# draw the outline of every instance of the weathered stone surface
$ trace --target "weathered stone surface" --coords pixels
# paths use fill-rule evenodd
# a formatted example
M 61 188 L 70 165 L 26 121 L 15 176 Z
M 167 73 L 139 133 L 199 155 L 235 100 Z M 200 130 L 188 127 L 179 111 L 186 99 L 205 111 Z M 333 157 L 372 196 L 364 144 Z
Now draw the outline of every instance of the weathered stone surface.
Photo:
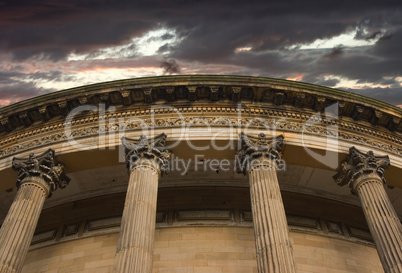
M 130 272 L 139 272 L 152 273 L 154 237 L 156 217 L 156 210 L 159 174 L 168 172 L 168 165 L 169 153 L 164 150 L 166 135 L 162 134 L 154 138 L 148 140 L 143 134 L 138 141 L 126 138 L 122 138 L 122 142 L 125 148 L 127 166 L 130 171 L 130 178 L 123 213 L 120 235 L 117 248 L 117 252 L 113 272 L 117 273 Z
M 296 272 L 296 265 L 294 260 L 292 247 L 290 242 L 287 221 L 276 173 L 276 160 L 280 159 L 283 142 L 283 136 L 276 137 L 269 139 L 263 134 L 259 135 L 258 139 L 253 139 L 241 133 L 242 149 L 238 154 L 240 158 L 241 166 L 238 170 L 242 172 L 247 171 L 249 176 L 255 238 L 258 272 Z
M 65 188 L 68 184 L 70 180 L 63 171 L 63 166 L 61 163 L 57 163 L 55 159 L 55 150 L 50 149 L 45 152 L 37 156 L 31 153 L 28 158 L 20 158 L 14 157 L 12 163 L 12 168 L 18 172 L 17 187 L 19 187 L 24 183 L 24 179 L 30 177 L 36 177 L 40 178 L 49 185 L 50 189 L 49 195 L 58 188 Z
M 386 273 L 391 272 L 402 272 L 402 226 L 394 209 L 384 189 L 384 169 L 390 165 L 388 156 L 375 156 L 371 150 L 366 155 L 353 147 L 350 150 L 348 159 L 342 163 L 338 173 L 334 178 L 338 185 L 349 185 L 353 193 L 359 197 L 365 216 L 376 246 L 381 262 Z
M 161 134 L 153 138 L 149 139 L 144 135 L 141 136 L 139 140 L 136 140 L 125 137 L 122 138 L 122 143 L 125 149 L 126 160 L 126 164 L 127 168 L 131 171 L 138 165 L 139 159 L 147 159 L 155 162 L 158 166 L 158 171 L 162 174 L 166 174 L 169 170 L 169 166 L 168 166 L 170 155 L 168 151 L 164 148 L 165 144 L 166 136 L 165 134 Z
M 258 164 L 267 159 L 270 161 L 275 161 L 281 159 L 281 155 L 283 144 L 284 135 L 281 135 L 268 139 L 266 135 L 262 133 L 259 134 L 257 139 L 256 137 L 248 136 L 241 132 L 240 136 L 241 146 L 241 150 L 238 151 L 236 160 L 237 166 L 236 164 L 237 171 L 246 174 L 253 164 Z
M 18 176 L 17 185 L 19 189 L 5 220 L 0 231 L 0 273 L 21 272 L 27 252 L 32 240 L 37 223 L 44 203 L 46 199 L 53 191 L 59 187 L 65 187 L 69 180 L 63 173 L 61 164 L 56 164 L 53 150 L 50 150 L 38 156 L 31 154 L 28 159 L 16 158 L 13 159 L 13 169 L 18 170 Z
M 333 177 L 336 183 L 341 186 L 348 184 L 351 189 L 352 193 L 355 194 L 356 187 L 360 186 L 355 183 L 361 177 L 365 178 L 369 175 L 375 177 L 384 183 L 385 183 L 384 172 L 390 165 L 390 161 L 388 156 L 374 156 L 374 152 L 370 151 L 365 154 L 358 150 L 354 147 L 351 147 L 349 151 L 349 156 L 347 160 L 341 163 L 338 173 Z

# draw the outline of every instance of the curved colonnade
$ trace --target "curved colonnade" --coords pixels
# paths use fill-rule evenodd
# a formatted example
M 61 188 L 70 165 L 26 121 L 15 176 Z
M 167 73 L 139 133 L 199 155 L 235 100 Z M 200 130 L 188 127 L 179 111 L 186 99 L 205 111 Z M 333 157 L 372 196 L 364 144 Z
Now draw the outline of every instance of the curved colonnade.
M 300 246 L 309 247 L 298 242 L 295 233 L 328 236 L 369 247 L 373 239 L 384 272 L 401 272 L 401 221 L 402 183 L 399 178 L 402 173 L 401 110 L 381 102 L 337 90 L 306 84 L 266 78 L 206 75 L 161 77 L 127 80 L 100 84 L 62 91 L 25 101 L 1 110 L 0 167 L 4 219 L 0 233 L 0 272 L 51 272 L 63 269 L 59 259 L 57 268 L 49 269 L 49 262 L 39 266 L 29 262 L 29 255 L 72 241 L 94 238 L 103 234 L 120 234 L 118 241 L 113 242 L 115 251 L 108 254 L 108 264 L 103 267 L 104 272 L 152 272 L 153 263 L 155 271 L 169 268 L 189 272 L 216 269 L 218 273 L 233 269 L 230 263 L 212 263 L 209 252 L 226 252 L 223 261 L 239 248 L 250 254 L 248 267 L 237 267 L 245 272 L 251 269 L 260 272 L 295 272 L 308 269 L 309 261 L 300 257 Z M 253 226 L 255 249 L 245 243 L 228 241 L 220 248 L 211 240 L 203 240 L 208 246 L 182 252 L 180 242 L 158 243 L 158 233 L 175 232 L 185 237 L 184 226 L 197 226 L 204 229 L 230 227 L 248 232 Z M 76 264 L 75 272 L 88 272 L 96 263 L 79 251 L 81 265 Z M 315 261 L 316 271 L 335 266 Z M 100 201 L 113 204 L 97 210 L 93 206 Z M 345 272 L 357 265 L 345 258 Z M 166 256 L 161 250 L 181 252 L 174 256 Z M 158 245 L 154 251 L 154 231 Z M 170 258 L 177 263 L 162 263 Z M 18 190 L 12 185 L 18 179 Z M 336 183 L 351 187 L 338 187 Z M 105 257 L 97 257 L 99 263 Z M 124 171 L 125 163 L 129 171 Z

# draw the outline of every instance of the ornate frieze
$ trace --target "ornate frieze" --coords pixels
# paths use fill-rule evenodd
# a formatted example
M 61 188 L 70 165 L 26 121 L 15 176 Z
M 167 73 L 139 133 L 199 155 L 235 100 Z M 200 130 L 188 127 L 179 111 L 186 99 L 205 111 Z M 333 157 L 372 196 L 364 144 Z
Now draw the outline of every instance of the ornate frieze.
M 208 126 L 245 128 L 291 132 L 327 137 L 358 144 L 371 146 L 397 155 L 402 155 L 402 139 L 391 134 L 368 127 L 344 120 L 327 119 L 302 112 L 291 112 L 284 110 L 271 110 L 259 108 L 246 108 L 238 109 L 234 107 L 181 107 L 177 108 L 168 108 L 128 111 L 110 114 L 106 113 L 104 117 L 105 121 L 104 126 L 99 126 L 97 116 L 83 118 L 72 121 L 72 131 L 65 132 L 65 123 L 55 124 L 8 137 L 1 141 L 0 157 L 6 157 L 27 150 L 68 140 L 72 138 L 76 139 L 95 136 L 101 133 L 112 133 L 118 130 L 129 132 L 149 127 L 160 128 L 164 127 L 177 128 L 185 126 Z M 162 115 L 169 113 L 175 113 L 176 110 L 187 115 L 180 117 L 174 115 L 169 118 Z M 121 123 L 110 123 L 108 119 L 124 118 Z M 161 114 L 161 118 L 150 119 L 149 115 L 154 115 L 158 118 L 157 114 Z M 212 116 L 200 116 L 201 112 L 208 112 Z M 19 144 L 10 144 L 15 142 Z
M 163 133 L 159 135 L 152 138 L 148 138 L 142 134 L 138 140 L 132 139 L 125 137 L 122 138 L 122 143 L 125 150 L 126 162 L 127 168 L 131 171 L 136 164 L 139 159 L 145 159 L 154 160 L 159 166 L 161 175 L 169 172 L 169 164 L 170 154 L 165 147 L 166 135 Z
M 361 176 L 375 174 L 385 183 L 384 170 L 390 166 L 390 161 L 388 156 L 375 156 L 373 152 L 371 151 L 364 153 L 358 150 L 354 147 L 351 147 L 347 161 L 342 162 L 337 174 L 333 177 L 336 183 L 341 186 L 348 184 L 351 190 L 355 195 L 354 182 Z
M 284 136 L 282 135 L 272 137 L 268 138 L 265 134 L 261 133 L 256 137 L 248 136 L 242 132 L 240 133 L 241 149 L 238 151 L 237 156 L 236 165 L 237 171 L 246 174 L 249 168 L 253 161 L 258 160 L 268 159 L 272 161 L 276 161 L 281 159 L 282 153 L 283 144 Z
M 20 158 L 14 157 L 12 163 L 12 168 L 18 172 L 17 185 L 18 189 L 24 182 L 24 179 L 28 177 L 39 177 L 43 179 L 50 187 L 50 193 L 59 188 L 65 188 L 68 184 L 70 179 L 67 177 L 63 171 L 63 166 L 61 163 L 57 163 L 55 159 L 55 150 L 50 149 L 45 152 L 39 155 L 35 155 L 31 153 L 28 158 Z

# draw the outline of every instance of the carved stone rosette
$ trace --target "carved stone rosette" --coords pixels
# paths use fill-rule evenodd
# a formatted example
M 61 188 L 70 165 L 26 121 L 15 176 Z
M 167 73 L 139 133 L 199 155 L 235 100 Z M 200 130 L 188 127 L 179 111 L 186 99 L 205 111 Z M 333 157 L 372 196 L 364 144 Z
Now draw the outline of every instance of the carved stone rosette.
M 0 231 L 0 273 L 13 273 L 21 271 L 43 206 L 45 200 L 50 196 L 52 191 L 56 190 L 59 187 L 63 188 L 68 184 L 69 179 L 63 172 L 61 164 L 56 163 L 54 150 L 50 149 L 42 154 L 37 156 L 30 154 L 28 158 L 14 158 L 12 164 L 13 169 L 18 170 L 18 177 L 17 181 L 18 191 Z
M 117 252 L 113 272 L 117 273 L 130 272 L 139 272 L 152 273 L 153 252 L 158 184 L 159 175 L 168 172 L 168 162 L 170 155 L 165 149 L 166 134 L 162 134 L 150 139 L 143 135 L 137 140 L 122 138 L 122 142 L 125 149 L 127 166 L 130 171 L 130 178 L 126 196 L 125 205 L 123 212 L 120 235 L 117 247 Z
M 364 214 L 372 235 L 383 267 L 386 273 L 393 272 L 402 272 L 402 226 L 394 209 L 385 191 L 384 186 L 385 181 L 384 174 L 384 169 L 388 168 L 390 164 L 388 156 L 375 156 L 371 150 L 366 154 L 361 152 L 354 147 L 350 148 L 348 160 L 342 162 L 338 172 L 334 177 L 334 179 L 338 185 L 343 185 L 348 184 L 351 189 L 352 193 L 357 195 L 360 200 Z
M 282 272 L 296 272 L 296 267 L 293 255 L 293 250 L 289 238 L 288 226 L 276 173 L 277 169 L 277 162 L 281 157 L 284 137 L 282 135 L 275 137 L 267 138 L 265 134 L 259 134 L 258 138 L 250 137 L 242 133 L 240 134 L 241 148 L 237 155 L 237 168 L 238 172 L 247 173 L 249 177 L 255 239 L 257 260 L 258 272 L 273 272 L 277 273 Z

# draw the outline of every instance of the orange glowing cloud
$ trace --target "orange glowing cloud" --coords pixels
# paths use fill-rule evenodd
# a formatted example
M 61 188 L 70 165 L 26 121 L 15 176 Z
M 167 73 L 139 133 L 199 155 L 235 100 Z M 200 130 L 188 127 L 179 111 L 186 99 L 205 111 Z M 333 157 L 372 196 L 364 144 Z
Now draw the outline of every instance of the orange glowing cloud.
M 287 77 L 286 80 L 298 81 L 302 81 L 304 76 L 304 74 L 299 74 L 301 75 L 297 75 L 292 77 Z
M 250 51 L 252 50 L 252 47 L 242 47 L 240 48 L 236 48 L 236 50 L 237 52 Z
M 0 107 L 3 107 L 11 104 L 11 100 L 7 99 L 5 100 L 0 100 Z

